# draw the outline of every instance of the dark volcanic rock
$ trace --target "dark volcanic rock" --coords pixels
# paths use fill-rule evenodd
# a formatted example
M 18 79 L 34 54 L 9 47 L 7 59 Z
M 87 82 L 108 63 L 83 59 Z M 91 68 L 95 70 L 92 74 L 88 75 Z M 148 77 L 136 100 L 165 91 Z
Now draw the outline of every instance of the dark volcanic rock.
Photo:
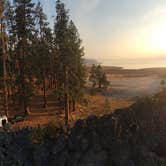
M 166 114 L 164 110 L 166 110 L 166 102 L 164 99 L 162 109 L 159 107 L 162 103 L 158 104 L 158 100 L 153 99 L 151 104 L 148 99 L 148 105 L 144 101 L 138 104 L 134 104 L 131 108 L 122 109 L 110 115 L 106 115 L 102 117 L 91 116 L 84 120 L 78 120 L 70 131 L 68 135 L 62 134 L 53 142 L 42 142 L 40 145 L 32 144 L 29 138 L 32 131 L 32 129 L 25 129 L 14 132 L 4 133 L 6 132 L 0 132 L 0 157 L 1 165 L 8 166 L 8 165 L 43 166 L 47 165 L 52 166 L 166 166 Z M 151 107 L 148 107 L 149 103 Z
M 101 151 L 97 153 L 95 153 L 91 150 L 89 150 L 82 158 L 79 163 L 78 166 L 107 166 L 108 158 L 107 152 L 105 151 Z
M 83 137 L 82 139 L 81 137 L 80 144 L 80 149 L 82 153 L 84 153 L 88 150 L 89 146 L 89 140 L 88 139 Z

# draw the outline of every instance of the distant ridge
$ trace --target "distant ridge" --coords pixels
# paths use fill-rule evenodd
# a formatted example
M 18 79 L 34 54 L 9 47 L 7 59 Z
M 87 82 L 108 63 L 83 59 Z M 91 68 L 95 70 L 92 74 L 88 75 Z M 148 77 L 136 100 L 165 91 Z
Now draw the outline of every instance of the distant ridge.
M 97 60 L 93 59 L 84 59 L 84 64 L 87 66 L 92 66 L 94 64 L 98 64 L 99 62 Z
M 133 69 L 129 69 L 120 67 L 108 66 L 104 66 L 103 68 L 106 73 L 109 74 L 113 74 L 117 75 L 120 74 L 118 75 L 129 76 L 135 77 L 142 76 L 140 77 L 145 76 L 157 76 L 161 77 L 165 79 L 166 77 L 166 67 L 157 67 L 147 68 Z

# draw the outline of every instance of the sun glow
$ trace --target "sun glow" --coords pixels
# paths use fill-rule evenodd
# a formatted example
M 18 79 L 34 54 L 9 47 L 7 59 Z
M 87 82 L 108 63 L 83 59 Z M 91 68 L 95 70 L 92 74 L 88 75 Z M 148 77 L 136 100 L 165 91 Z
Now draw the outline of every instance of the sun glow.
M 162 25 L 157 27 L 156 27 L 153 29 L 152 30 L 150 33 L 151 37 L 150 38 L 150 44 L 152 48 L 153 49 L 160 52 L 166 52 L 166 25 Z

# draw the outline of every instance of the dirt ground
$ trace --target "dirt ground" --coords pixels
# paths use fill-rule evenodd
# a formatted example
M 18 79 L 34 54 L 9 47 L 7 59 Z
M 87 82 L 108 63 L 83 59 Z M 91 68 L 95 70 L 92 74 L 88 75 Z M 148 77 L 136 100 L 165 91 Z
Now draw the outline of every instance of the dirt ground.
M 127 107 L 133 103 L 133 101 L 126 99 L 114 99 L 110 97 L 107 98 L 102 95 L 98 94 L 94 96 L 87 96 L 88 100 L 88 104 L 85 106 L 81 105 L 77 105 L 77 109 L 75 112 L 71 112 L 70 117 L 70 121 L 72 124 L 78 119 L 82 119 L 87 117 L 91 115 L 95 115 L 100 116 L 113 112 L 115 109 Z M 13 125 L 14 128 L 16 128 L 28 126 L 34 127 L 40 125 L 45 125 L 49 123 L 50 122 L 55 121 L 63 123 L 64 119 L 64 111 L 59 109 L 55 107 L 49 107 L 45 109 L 44 108 L 40 109 L 38 108 L 37 110 L 36 108 L 31 110 L 29 115 L 27 116 L 23 122 L 18 122 Z
M 160 83 L 161 79 L 155 76 L 129 77 L 128 77 L 121 75 L 108 75 L 108 77 L 110 81 L 110 86 L 107 91 L 107 92 L 103 94 L 101 93 L 97 93 L 93 96 L 88 93 L 87 93 L 85 97 L 86 101 L 86 104 L 77 105 L 77 109 L 75 112 L 71 112 L 70 117 L 70 122 L 73 123 L 78 119 L 82 118 L 86 118 L 87 116 L 92 115 L 102 116 L 102 115 L 110 113 L 117 109 L 127 107 L 131 105 L 135 100 L 133 99 L 137 96 L 141 96 L 148 95 L 154 93 L 160 89 L 161 87 Z M 27 116 L 23 122 L 19 122 L 14 124 L 13 127 L 15 128 L 29 126 L 34 127 L 38 125 L 45 125 L 50 122 L 53 121 L 64 122 L 64 111 L 59 109 L 57 106 L 56 99 L 51 95 L 47 95 L 47 109 L 43 108 L 43 99 L 42 94 L 39 94 L 32 99 L 31 109 L 28 116 Z

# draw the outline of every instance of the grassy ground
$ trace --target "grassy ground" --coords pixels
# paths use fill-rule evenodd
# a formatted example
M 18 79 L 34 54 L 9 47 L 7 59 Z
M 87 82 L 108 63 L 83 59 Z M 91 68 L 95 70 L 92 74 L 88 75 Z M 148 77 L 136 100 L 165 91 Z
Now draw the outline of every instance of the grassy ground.
M 81 118 L 85 118 L 90 115 L 95 115 L 100 116 L 110 113 L 119 108 L 124 108 L 130 106 L 134 101 L 133 99 L 135 96 L 149 94 L 152 92 L 157 92 L 160 87 L 160 81 L 161 79 L 155 76 L 150 75 L 146 77 L 145 76 L 137 77 L 129 77 L 122 75 L 109 74 L 108 77 L 110 80 L 111 85 L 106 93 L 97 93 L 92 96 L 88 91 L 85 97 L 86 103 L 77 106 L 77 110 L 71 113 L 70 120 L 72 123 Z M 42 93 L 38 93 L 32 100 L 31 107 L 29 114 L 23 122 L 16 123 L 13 127 L 15 128 L 19 127 L 30 126 L 44 125 L 52 121 L 64 122 L 64 111 L 59 109 L 57 106 L 56 98 L 49 94 L 47 94 L 47 108 L 43 108 L 43 100 Z M 16 109 L 15 112 L 13 110 L 10 112 L 11 116 L 18 114 L 19 110 Z
M 91 115 L 94 115 L 101 116 L 105 114 L 108 114 L 114 111 L 115 109 L 127 107 L 133 103 L 134 102 L 128 99 L 114 99 L 110 97 L 107 98 L 100 94 L 97 94 L 93 96 L 88 95 L 87 94 L 86 99 L 88 99 L 88 104 L 84 105 L 77 105 L 77 109 L 75 112 L 71 112 L 70 118 L 70 122 L 73 123 L 78 119 L 83 118 L 85 118 Z M 25 119 L 23 122 L 19 122 L 14 124 L 13 126 L 14 128 L 21 127 L 29 126 L 34 127 L 38 125 L 45 125 L 50 122 L 53 121 L 63 122 L 64 117 L 63 110 L 59 110 L 58 108 L 49 106 L 46 109 L 42 108 L 37 108 L 31 109 L 30 113 Z

